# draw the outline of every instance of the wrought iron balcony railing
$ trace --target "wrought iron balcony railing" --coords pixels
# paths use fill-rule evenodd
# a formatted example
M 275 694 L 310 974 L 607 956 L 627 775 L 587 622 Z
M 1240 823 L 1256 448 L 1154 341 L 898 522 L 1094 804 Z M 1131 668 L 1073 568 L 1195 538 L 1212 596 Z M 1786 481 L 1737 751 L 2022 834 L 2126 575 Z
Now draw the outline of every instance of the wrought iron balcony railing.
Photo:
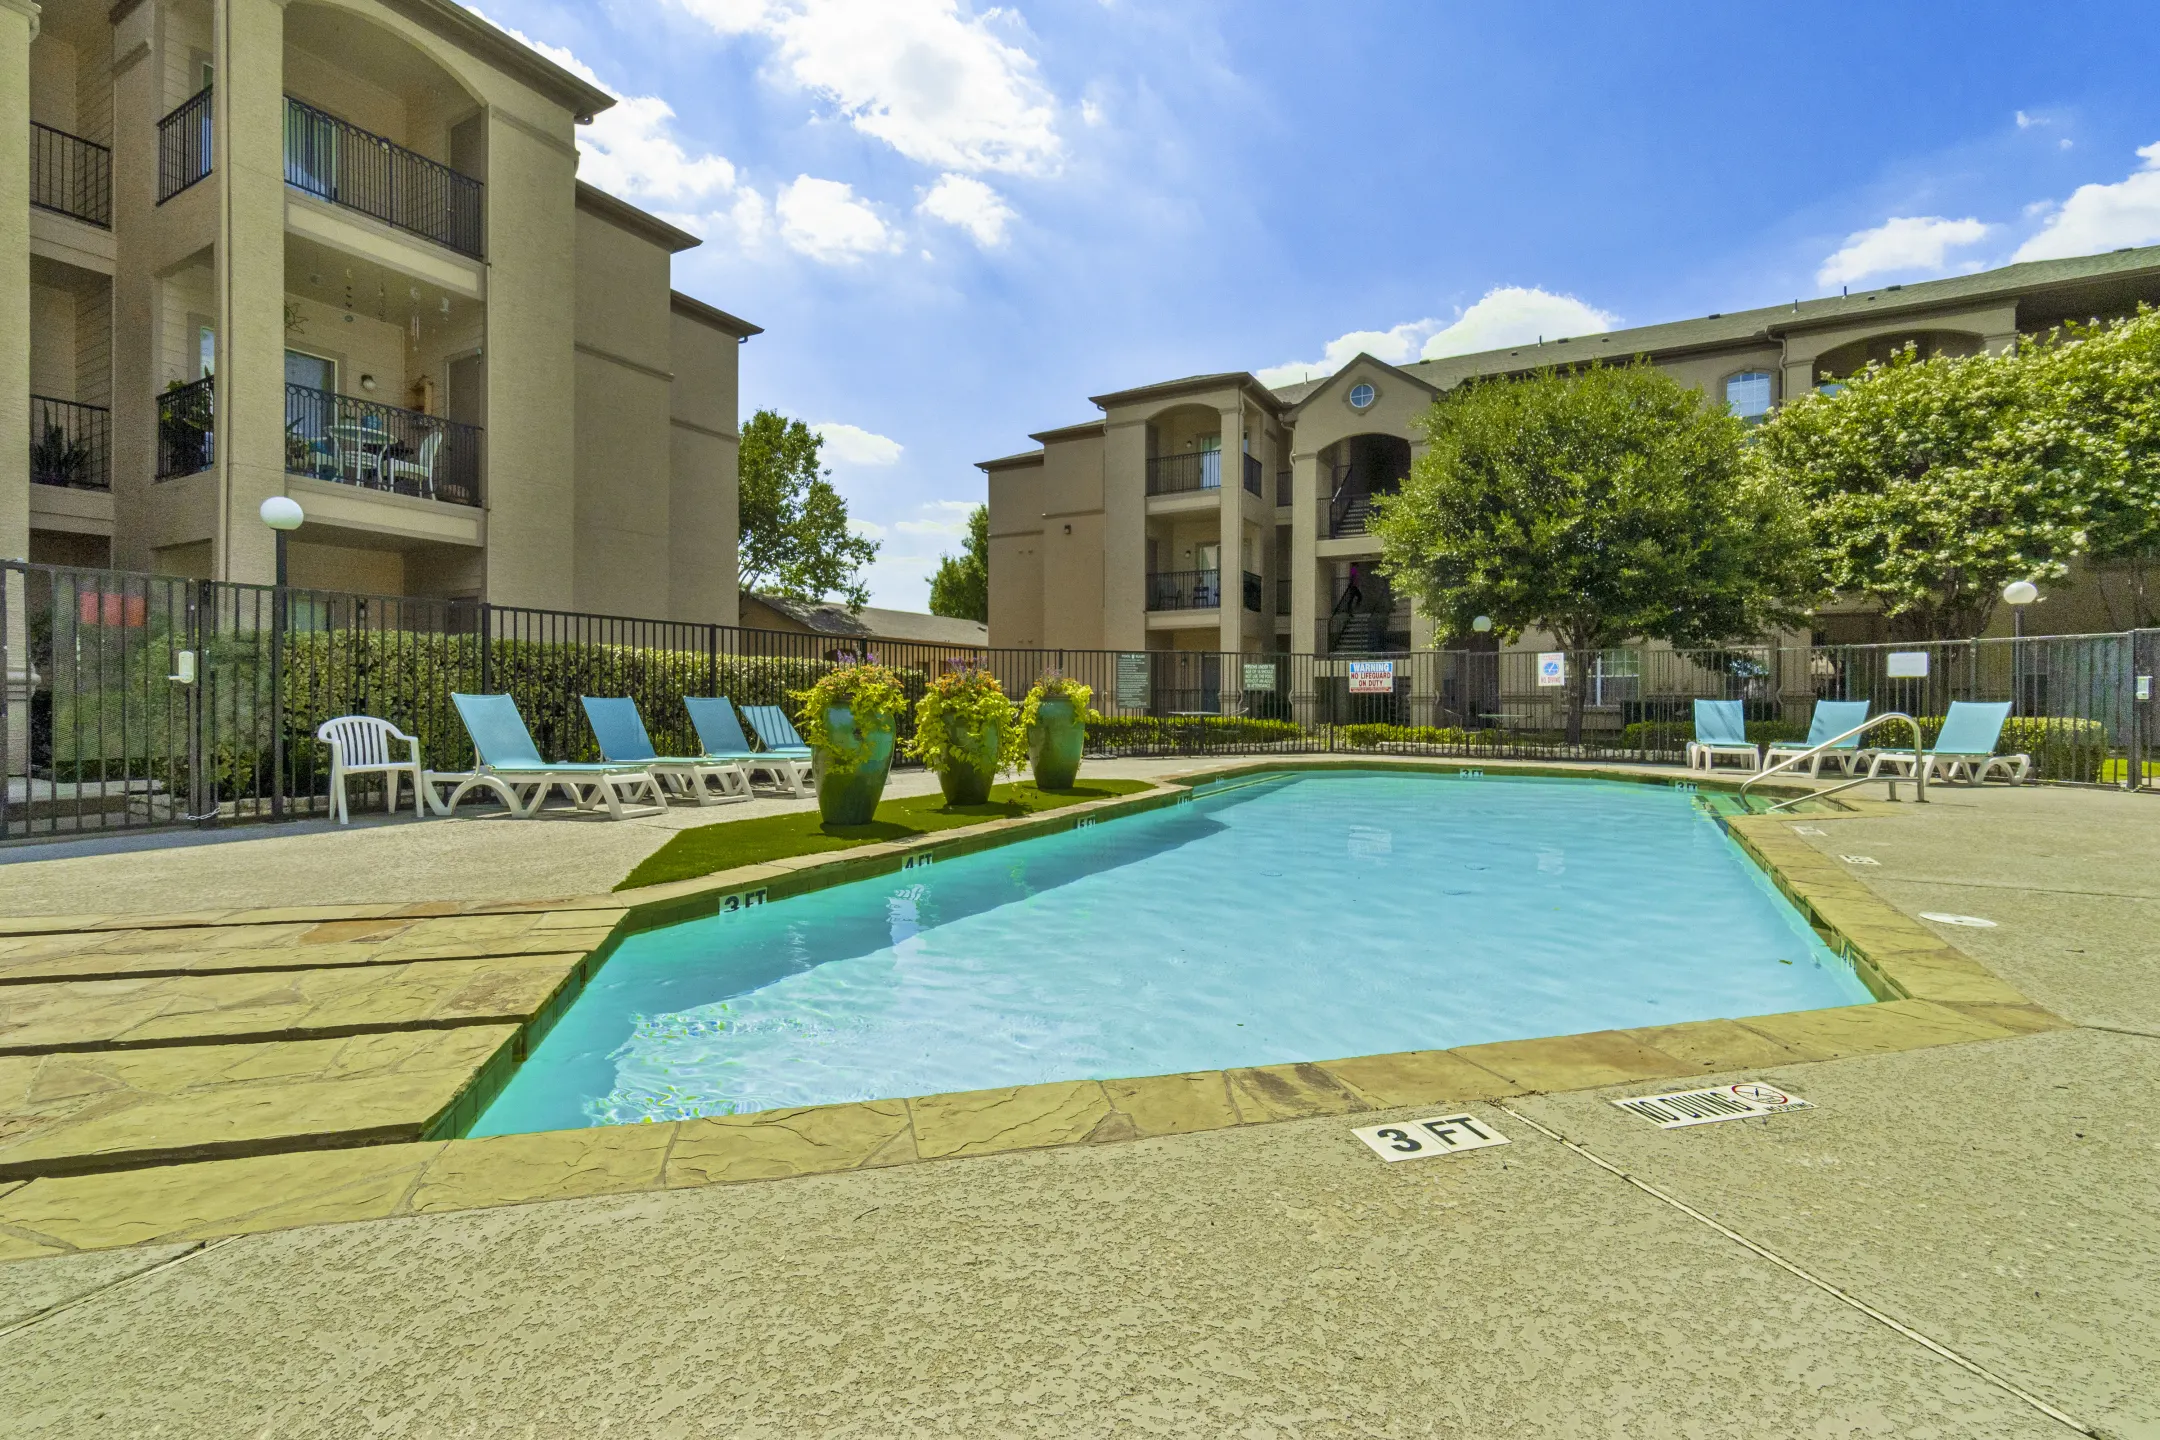
M 110 229 L 111 223 L 111 151 L 107 147 L 60 130 L 33 122 L 31 128 L 31 205 Z
M 1146 494 L 1153 495 L 1181 493 L 1219 489 L 1221 484 L 1221 451 L 1197 451 L 1149 458 L 1146 463 Z
M 209 469 L 215 461 L 214 378 L 206 376 L 196 381 L 171 386 L 158 397 L 158 427 L 157 478 L 162 480 L 192 474 Z
M 469 506 L 481 504 L 482 431 L 477 427 L 418 412 L 293 384 L 287 384 L 287 472 L 329 482 Z
M 1243 457 L 1243 483 L 1246 490 L 1257 497 L 1263 494 L 1263 467 L 1259 457 L 1246 453 Z
M 1147 576 L 1147 608 L 1151 611 L 1218 609 L 1221 604 L 1221 571 L 1210 569 L 1152 573 Z
M 352 209 L 466 255 L 483 259 L 482 182 L 296 99 L 287 96 L 284 144 L 286 183 L 338 206 Z
M 1242 572 L 1242 599 L 1244 610 L 1255 613 L 1260 613 L 1263 607 L 1263 577 L 1253 572 Z
M 164 203 L 211 174 L 213 144 L 212 87 L 206 87 L 159 121 L 158 164 L 158 204 Z
M 32 394 L 30 416 L 30 475 L 33 483 L 70 488 L 102 491 L 109 490 L 110 414 L 106 408 Z

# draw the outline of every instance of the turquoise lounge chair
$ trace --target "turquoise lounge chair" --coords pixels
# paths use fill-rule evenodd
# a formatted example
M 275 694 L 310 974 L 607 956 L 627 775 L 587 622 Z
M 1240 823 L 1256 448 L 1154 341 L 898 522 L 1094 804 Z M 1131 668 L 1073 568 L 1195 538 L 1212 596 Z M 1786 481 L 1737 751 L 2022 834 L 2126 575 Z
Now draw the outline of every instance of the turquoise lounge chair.
M 1952 702 L 1938 739 L 1921 761 L 1922 775 L 1932 781 L 1940 770 L 1943 778 L 1979 784 L 1999 767 L 2013 784 L 2023 782 L 2030 774 L 2031 760 L 2029 754 L 1999 755 L 1993 753 L 2011 709 L 2010 702 Z M 1868 772 L 1871 779 L 1889 767 L 1908 777 L 1913 772 L 1915 759 L 1912 753 L 1887 750 L 1877 752 Z
M 666 803 L 659 783 L 648 765 L 639 763 L 550 763 L 541 758 L 512 696 L 452 694 L 453 701 L 474 744 L 479 763 L 475 771 L 459 773 L 427 772 L 427 795 L 438 814 L 448 815 L 473 788 L 486 789 L 497 795 L 516 818 L 532 818 L 553 788 L 562 787 L 579 811 L 604 806 L 612 819 L 663 812 Z M 435 794 L 437 784 L 456 783 L 446 802 Z M 624 800 L 641 798 L 651 803 L 626 809 Z
M 1693 703 L 1695 738 L 1688 743 L 1686 754 L 1690 769 L 1711 770 L 1720 756 L 1744 759 L 1751 770 L 1760 770 L 1762 763 L 1760 748 L 1746 739 L 1744 708 L 1741 701 L 1696 699 Z
M 677 795 L 707 805 L 752 798 L 749 779 L 739 760 L 714 756 L 664 757 L 656 752 L 635 701 L 629 698 L 581 697 L 581 703 L 605 761 L 643 764 Z
M 744 712 L 766 751 L 808 760 L 813 753 L 780 706 L 744 706 Z
M 724 697 L 692 697 L 684 702 L 701 745 L 709 757 L 737 761 L 753 784 L 760 773 L 788 795 L 806 795 L 805 783 L 812 769 L 807 751 L 800 757 L 757 750 L 750 745 L 731 701 Z
M 1774 768 L 1781 760 L 1796 758 L 1863 724 L 1868 718 L 1871 702 L 1821 700 L 1815 705 L 1807 738 L 1803 742 L 1772 745 L 1765 751 L 1763 765 Z M 1812 778 L 1819 775 L 1825 763 L 1855 774 L 1873 759 L 1873 747 L 1861 748 L 1859 736 L 1849 736 L 1822 753 L 1809 758 L 1805 772 Z

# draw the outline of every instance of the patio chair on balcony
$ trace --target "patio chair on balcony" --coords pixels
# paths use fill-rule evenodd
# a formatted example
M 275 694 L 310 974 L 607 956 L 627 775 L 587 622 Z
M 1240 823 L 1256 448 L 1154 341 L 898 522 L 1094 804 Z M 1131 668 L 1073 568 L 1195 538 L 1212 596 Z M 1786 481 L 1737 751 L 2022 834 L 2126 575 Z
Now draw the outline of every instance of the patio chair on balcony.
M 474 744 L 479 763 L 475 771 L 458 773 L 426 772 L 424 789 L 438 814 L 447 815 L 475 788 L 494 793 L 517 819 L 534 817 L 552 789 L 560 787 L 569 795 L 576 810 L 587 811 L 603 806 L 615 820 L 664 812 L 666 802 L 660 784 L 648 765 L 637 763 L 550 763 L 541 758 L 512 696 L 452 694 L 453 701 Z M 447 801 L 435 794 L 438 785 L 454 785 Z M 626 807 L 625 800 L 644 800 L 646 804 Z
M 714 756 L 664 757 L 657 753 L 634 699 L 581 697 L 581 702 L 605 762 L 646 765 L 675 795 L 708 805 L 751 799 L 751 786 L 740 759 Z
M 1869 701 L 1836 701 L 1822 700 L 1815 705 L 1807 738 L 1798 744 L 1783 743 L 1770 746 L 1764 753 L 1763 764 L 1767 767 L 1804 755 L 1836 737 L 1857 728 L 1867 720 L 1870 708 Z M 1861 749 L 1859 736 L 1850 736 L 1807 762 L 1806 773 L 1812 778 L 1819 776 L 1822 767 L 1826 764 L 1853 774 L 1873 761 L 1874 748 Z
M 407 486 L 411 486 L 411 492 L 423 498 L 435 499 L 436 485 L 436 470 L 444 432 L 436 429 L 429 431 L 421 441 L 416 455 L 409 458 L 393 453 L 386 453 L 383 459 L 384 476 L 391 489 L 398 493 L 407 493 Z
M 1919 762 L 1926 779 L 1942 778 L 1980 784 L 1999 768 L 2011 783 L 2022 783 L 2031 773 L 2031 756 L 2024 754 L 1999 755 L 1994 752 L 2011 710 L 2011 702 L 1971 702 L 1953 701 L 1937 740 Z M 1876 753 L 1867 772 L 1872 779 L 1887 770 L 1909 777 L 1916 763 L 1913 753 L 1885 749 Z
M 1719 757 L 1744 759 L 1751 770 L 1759 770 L 1762 764 L 1760 748 L 1746 739 L 1744 707 L 1742 701 L 1695 699 L 1693 705 L 1695 738 L 1687 743 L 1686 758 L 1690 769 L 1712 770 Z
M 807 749 L 799 756 L 755 749 L 750 744 L 732 702 L 725 697 L 686 698 L 684 702 L 701 745 L 708 756 L 738 761 L 754 784 L 759 774 L 787 795 L 800 796 L 807 794 L 805 786 L 813 768 Z

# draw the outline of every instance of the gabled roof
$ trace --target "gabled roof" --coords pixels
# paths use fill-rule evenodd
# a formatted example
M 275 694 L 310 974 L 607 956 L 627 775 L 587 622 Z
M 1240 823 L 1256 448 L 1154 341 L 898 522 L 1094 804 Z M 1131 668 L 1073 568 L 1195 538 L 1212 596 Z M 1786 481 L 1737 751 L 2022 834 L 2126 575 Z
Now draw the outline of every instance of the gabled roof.
M 1235 387 L 1244 391 L 1278 414 L 1282 408 L 1281 400 L 1248 371 L 1193 376 L 1090 397 L 1091 402 L 1105 409 L 1151 399 L 1168 398 L 1179 394 Z
M 1306 405 L 1341 382 L 1347 383 L 1347 378 L 1361 362 L 1381 370 L 1431 394 L 1439 394 L 1439 387 L 1412 371 L 1378 359 L 1367 352 L 1361 352 L 1331 375 L 1320 381 L 1303 386 L 1304 393 L 1293 403 L 1289 405 L 1285 413 L 1292 418 Z
M 1029 438 L 1045 444 L 1102 435 L 1107 432 L 1107 421 L 1098 419 L 1030 434 Z
M 575 188 L 576 205 L 580 208 L 605 219 L 619 228 L 673 254 L 697 247 L 703 243 L 701 239 L 583 180 L 577 180 Z
M 749 597 L 817 633 L 843 638 L 897 641 L 950 646 L 981 647 L 987 644 L 987 628 L 984 622 L 868 606 L 853 609 L 836 602 L 802 602 L 773 594 L 752 591 Z
M 1045 459 L 1045 451 L 1040 448 L 976 463 L 976 468 L 989 472 L 1041 465 Z
M 741 339 L 764 333 L 762 328 L 679 291 L 671 291 L 671 310 Z

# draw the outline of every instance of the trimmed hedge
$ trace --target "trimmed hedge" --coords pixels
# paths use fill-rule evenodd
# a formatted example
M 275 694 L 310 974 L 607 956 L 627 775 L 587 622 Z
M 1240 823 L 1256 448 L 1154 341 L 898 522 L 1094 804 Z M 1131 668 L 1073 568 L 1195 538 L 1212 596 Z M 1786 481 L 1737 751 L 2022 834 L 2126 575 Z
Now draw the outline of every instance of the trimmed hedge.
M 1243 745 L 1265 745 L 1304 739 L 1304 731 L 1292 721 L 1241 717 L 1209 716 L 1152 717 L 1148 716 L 1096 716 L 1086 726 L 1088 750 L 1097 752 L 1130 749 L 1173 749 Z
M 2086 719 L 2039 717 L 2011 717 L 2005 723 L 1994 752 L 1999 755 L 2030 754 L 2036 778 L 2093 783 L 2100 779 L 2109 750 L 2108 731 L 2102 722 Z M 1624 749 L 1672 752 L 1682 751 L 1695 732 L 1691 722 L 1642 722 L 1625 727 L 1622 744 Z M 1801 743 L 1806 737 L 1808 726 L 1783 721 L 1749 722 L 1745 730 L 1750 741 L 1761 745 Z M 1909 741 L 1909 731 L 1892 726 L 1867 738 L 1872 743 L 1893 749 Z M 1945 717 L 1918 717 L 1924 744 L 1931 749 L 1945 722 Z
M 1504 748 L 1515 742 L 1508 733 L 1500 730 L 1467 730 L 1457 727 L 1409 726 L 1386 724 L 1359 724 L 1341 727 L 1338 733 L 1354 748 L 1367 749 L 1390 745 L 1416 745 L 1455 749 L 1470 748 Z
M 1620 749 L 1662 752 L 1681 752 L 1695 737 L 1693 721 L 1651 721 L 1628 724 L 1621 733 Z M 1748 721 L 1744 727 L 1748 742 L 1761 745 L 1794 743 L 1805 739 L 1809 726 L 1789 721 Z

